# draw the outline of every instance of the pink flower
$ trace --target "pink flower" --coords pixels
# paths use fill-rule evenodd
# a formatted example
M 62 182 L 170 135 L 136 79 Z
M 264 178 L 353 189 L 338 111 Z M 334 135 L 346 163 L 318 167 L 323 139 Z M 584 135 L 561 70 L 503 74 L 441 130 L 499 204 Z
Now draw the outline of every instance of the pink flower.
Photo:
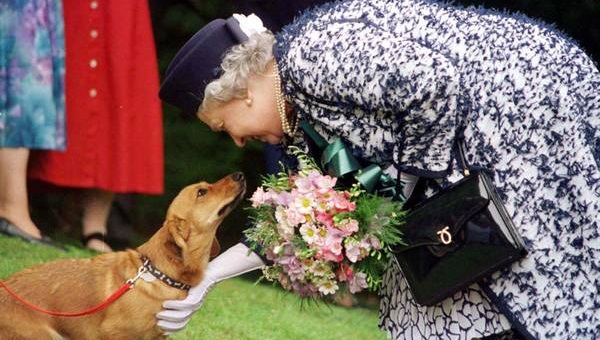
M 319 171 L 315 170 L 310 170 L 307 176 L 310 181 L 314 184 L 319 178 L 323 176 Z
M 351 235 L 359 230 L 359 225 L 358 221 L 354 219 L 349 218 L 341 221 L 337 225 L 338 228 L 343 232 L 344 236 L 348 236 Z
M 329 248 L 322 248 L 318 250 L 317 254 L 317 258 L 338 263 L 342 261 L 344 258 L 343 254 L 341 252 L 338 254 L 333 253 Z
M 302 267 L 301 266 L 299 267 L 288 268 L 287 274 L 288 272 L 289 278 L 293 281 L 300 281 L 304 280 L 305 276 L 305 273 Z
M 290 279 L 293 281 L 304 280 L 305 273 L 301 262 L 294 254 L 289 256 L 283 256 L 274 261 L 282 265 L 283 271 L 287 273 Z
M 319 296 L 318 290 L 314 285 L 310 283 L 306 283 L 294 282 L 293 285 L 293 289 L 299 296 L 304 297 L 315 297 Z
M 250 199 L 253 207 L 257 207 L 264 204 L 269 204 L 267 203 L 270 199 L 271 195 L 263 190 L 263 187 L 258 187 L 255 191 Z
M 267 191 L 270 196 L 271 202 L 273 202 L 277 204 L 278 205 L 285 206 L 289 206 L 292 201 L 292 196 L 290 192 L 284 191 L 279 192 Z
M 331 252 L 337 255 L 342 253 L 343 248 L 342 247 L 343 236 L 341 232 L 338 230 L 334 228 L 327 228 L 327 235 L 325 238 L 324 246 L 328 248 Z
M 316 188 L 317 192 L 324 194 L 332 190 L 336 183 L 337 179 L 338 178 L 333 178 L 327 175 L 323 176 L 319 176 L 314 179 L 313 182 Z
M 297 226 L 299 225 L 307 222 L 306 217 L 306 216 L 300 213 L 295 209 L 292 207 L 286 211 L 287 220 L 289 224 L 293 226 Z
M 336 193 L 333 197 L 332 199 L 334 208 L 341 212 L 347 212 L 354 211 L 355 209 L 355 203 L 348 200 L 349 194 L 346 192 L 342 193 Z
M 291 193 L 285 191 L 277 192 L 267 188 L 267 191 L 264 191 L 263 187 L 258 187 L 250 199 L 254 208 L 260 205 L 271 205 L 288 206 L 292 199 Z
M 346 246 L 346 256 L 350 262 L 354 263 L 358 261 L 361 253 L 360 248 L 360 243 L 358 242 L 352 241 L 354 242 L 347 242 L 345 246 Z
M 324 225 L 328 227 L 332 227 L 334 226 L 333 217 L 332 215 L 324 212 L 317 212 L 316 216 L 316 220 Z
M 321 228 L 318 232 L 319 239 L 316 240 L 315 244 L 318 248 L 316 256 L 317 258 L 335 262 L 341 262 L 343 259 L 343 250 L 342 243 L 343 239 L 336 233 L 331 233 L 336 230 L 329 228 Z
M 313 192 L 315 188 L 314 187 L 311 178 L 303 176 L 299 176 L 295 179 L 294 183 L 296 187 L 298 192 L 302 194 L 309 194 Z
M 354 263 L 359 261 L 363 259 L 364 257 L 368 256 L 371 247 L 366 238 L 360 241 L 356 241 L 351 239 L 347 239 L 345 243 L 346 252 L 346 256 L 349 260 L 349 261 Z
M 349 281 L 353 276 L 353 271 L 351 267 L 345 263 L 341 263 L 340 266 L 336 272 L 336 276 L 340 282 Z
M 380 240 L 376 237 L 372 235 L 371 235 L 368 240 L 370 244 L 374 249 L 379 250 L 382 248 L 381 245 Z
M 352 279 L 349 280 L 349 289 L 350 293 L 354 294 L 368 287 L 368 285 L 366 281 L 366 274 L 361 272 L 358 272 L 353 275 Z

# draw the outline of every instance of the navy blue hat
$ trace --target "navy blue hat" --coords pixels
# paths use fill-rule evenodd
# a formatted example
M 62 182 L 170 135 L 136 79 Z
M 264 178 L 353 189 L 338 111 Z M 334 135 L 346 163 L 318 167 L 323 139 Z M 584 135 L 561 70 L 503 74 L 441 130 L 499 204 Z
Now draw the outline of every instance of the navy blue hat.
M 165 77 L 159 92 L 160 98 L 164 101 L 180 108 L 187 114 L 194 116 L 203 99 L 206 85 L 213 80 L 218 78 L 220 74 L 220 66 L 224 53 L 233 46 L 247 41 L 248 37 L 242 31 L 238 22 L 233 16 L 226 20 L 222 19 L 213 20 L 198 31 L 177 53 L 168 66 Z

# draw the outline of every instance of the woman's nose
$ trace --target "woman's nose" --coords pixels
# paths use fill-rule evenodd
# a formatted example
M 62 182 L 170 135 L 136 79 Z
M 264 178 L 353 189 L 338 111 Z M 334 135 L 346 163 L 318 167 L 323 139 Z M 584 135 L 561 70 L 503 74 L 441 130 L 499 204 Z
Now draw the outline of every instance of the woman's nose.
M 230 136 L 238 148 L 239 146 L 240 148 L 245 146 L 246 139 L 244 137 L 240 137 Z

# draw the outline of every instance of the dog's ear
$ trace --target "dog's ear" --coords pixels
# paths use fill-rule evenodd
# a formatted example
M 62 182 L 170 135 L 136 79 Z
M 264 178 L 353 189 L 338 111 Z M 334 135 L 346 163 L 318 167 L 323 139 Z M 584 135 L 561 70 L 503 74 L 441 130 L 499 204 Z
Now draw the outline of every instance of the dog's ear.
M 220 254 L 221 249 L 220 245 L 216 237 L 216 235 L 211 245 L 210 256 L 210 258 L 213 258 Z
M 187 246 L 187 241 L 189 237 L 190 233 L 190 229 L 185 220 L 178 217 L 173 217 L 165 222 L 169 232 L 174 241 L 181 249 L 185 249 Z

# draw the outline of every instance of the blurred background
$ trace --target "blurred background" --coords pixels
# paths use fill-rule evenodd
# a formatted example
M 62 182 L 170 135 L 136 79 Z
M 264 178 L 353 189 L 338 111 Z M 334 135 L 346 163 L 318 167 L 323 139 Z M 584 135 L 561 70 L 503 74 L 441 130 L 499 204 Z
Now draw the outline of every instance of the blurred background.
M 184 117 L 176 108 L 164 104 L 165 155 L 165 193 L 159 196 L 123 195 L 118 197 L 113 207 L 109 224 L 110 243 L 117 249 L 136 246 L 145 240 L 160 227 L 168 204 L 181 188 L 188 184 L 201 180 L 214 181 L 234 171 L 243 171 L 248 177 L 248 193 L 252 192 L 256 187 L 261 175 L 266 172 L 262 144 L 252 142 L 244 149 L 237 149 L 226 134 L 215 134 L 198 121 Z M 260 15 L 271 14 L 271 22 L 266 26 L 277 27 L 289 19 L 303 7 L 326 1 L 312 0 L 150 0 L 152 17 L 161 77 L 175 53 L 197 30 L 210 21 L 218 17 L 225 18 L 236 12 L 247 14 L 255 11 Z M 511 12 L 520 12 L 554 25 L 572 37 L 599 63 L 600 59 L 600 0 L 462 0 L 455 3 L 501 9 Z M 246 214 L 242 208 L 238 208 L 225 222 L 217 234 L 224 249 L 237 242 L 247 224 Z M 59 199 L 51 195 L 32 195 L 32 204 L 46 209 L 33 209 L 42 228 L 51 229 L 59 223 L 46 215 L 57 208 L 52 205 L 61 204 Z

